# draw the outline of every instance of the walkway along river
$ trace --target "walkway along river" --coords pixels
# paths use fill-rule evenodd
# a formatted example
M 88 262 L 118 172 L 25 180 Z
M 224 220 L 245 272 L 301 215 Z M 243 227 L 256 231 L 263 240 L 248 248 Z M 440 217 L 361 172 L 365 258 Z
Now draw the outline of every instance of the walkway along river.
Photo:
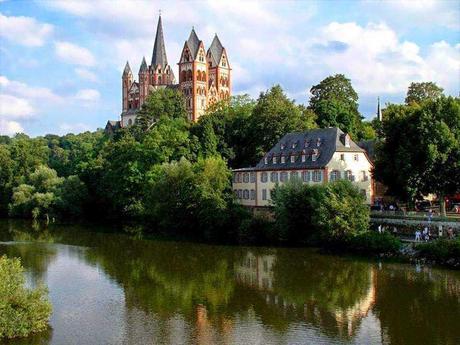
M 182 242 L 137 239 L 124 234 L 102 232 L 97 228 L 78 226 L 53 226 L 46 230 L 33 229 L 29 223 L 0 221 L 0 254 L 20 257 L 26 270 L 29 284 L 33 285 L 42 280 L 48 285 L 54 310 L 49 331 L 30 338 L 11 341 L 8 344 L 258 344 L 460 344 L 460 272 L 419 266 L 388 263 L 333 256 L 321 255 L 310 249 L 259 248 L 216 246 Z

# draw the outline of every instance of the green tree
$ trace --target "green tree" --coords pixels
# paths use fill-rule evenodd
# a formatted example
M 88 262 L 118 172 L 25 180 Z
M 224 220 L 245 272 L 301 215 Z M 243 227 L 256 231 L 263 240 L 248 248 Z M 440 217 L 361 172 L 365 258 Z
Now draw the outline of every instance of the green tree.
M 248 142 L 248 158 L 253 165 L 287 133 L 295 131 L 302 131 L 317 127 L 316 126 L 314 114 L 303 107 L 297 105 L 287 97 L 280 86 L 276 85 L 266 92 L 261 93 L 254 108 L 252 115 L 249 119 Z
M 145 102 L 139 111 L 137 117 L 137 125 L 144 131 L 149 128 L 162 117 L 187 119 L 187 114 L 185 106 L 185 100 L 181 92 L 178 90 L 167 88 L 161 88 L 150 93 Z
M 10 202 L 10 198 L 12 187 L 14 169 L 14 161 L 12 160 L 10 152 L 7 145 L 0 144 L 0 216 L 4 216 L 8 210 L 8 203 Z
M 358 110 L 358 95 L 352 86 L 351 81 L 342 74 L 338 74 L 327 77 L 318 84 L 311 87 L 310 91 L 311 95 L 309 102 L 309 107 L 318 117 L 317 122 L 320 127 L 338 127 L 347 133 L 349 133 L 355 138 L 359 139 L 359 133 L 362 118 Z
M 293 243 L 304 243 L 314 240 L 337 240 L 368 231 L 369 211 L 364 198 L 350 182 L 345 180 L 340 180 L 325 185 L 311 186 L 303 184 L 299 181 L 293 181 L 281 186 L 276 186 L 272 200 L 275 217 L 281 239 Z
M 5 256 L 0 256 L 0 283 L 0 339 L 5 338 L 24 337 L 34 333 L 43 331 L 48 328 L 48 322 L 52 311 L 52 307 L 47 296 L 47 289 L 42 286 L 32 290 L 25 287 L 25 280 L 24 271 L 18 258 L 9 259 Z
M 444 197 L 460 191 L 460 138 L 460 98 L 442 97 L 435 100 L 429 100 L 420 104 L 414 104 L 407 106 L 400 106 L 392 105 L 387 108 L 387 117 L 381 126 L 385 139 L 377 148 L 377 158 L 375 168 L 375 177 L 388 186 L 391 194 L 406 200 L 412 200 L 416 197 L 433 193 L 440 197 L 441 215 L 445 215 L 445 208 Z
M 216 152 L 228 161 L 230 166 L 235 167 L 239 167 L 244 165 L 255 164 L 248 157 L 249 137 L 248 132 L 250 128 L 249 120 L 254 109 L 255 103 L 248 95 L 233 96 L 229 101 L 221 101 L 214 104 L 208 108 L 205 115 L 200 117 L 199 121 L 191 127 L 192 134 L 198 138 L 206 154 L 211 155 Z M 214 151 L 214 142 L 216 140 L 216 148 Z
M 443 95 L 443 88 L 439 87 L 433 82 L 412 82 L 409 87 L 407 93 L 405 101 L 408 105 L 412 103 L 421 103 L 428 100 L 435 100 L 439 98 Z

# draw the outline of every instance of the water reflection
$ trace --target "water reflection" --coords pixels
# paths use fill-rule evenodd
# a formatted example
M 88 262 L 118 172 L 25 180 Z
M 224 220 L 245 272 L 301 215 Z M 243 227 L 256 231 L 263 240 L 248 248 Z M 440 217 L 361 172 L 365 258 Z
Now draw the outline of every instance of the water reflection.
M 151 344 L 305 344 L 309 343 L 340 344 L 457 344 L 460 340 L 460 278 L 457 272 L 395 264 L 377 264 L 366 261 L 317 254 L 313 250 L 293 249 L 240 248 L 175 242 L 141 240 L 138 232 L 133 236 L 96 232 L 77 226 L 52 227 L 47 230 L 32 229 L 28 223 L 0 222 L 0 254 L 20 256 L 33 281 L 44 280 L 49 286 L 55 310 L 51 321 L 53 331 L 33 339 L 33 343 L 54 344 L 70 343 Z M 24 341 L 10 342 L 21 345 Z

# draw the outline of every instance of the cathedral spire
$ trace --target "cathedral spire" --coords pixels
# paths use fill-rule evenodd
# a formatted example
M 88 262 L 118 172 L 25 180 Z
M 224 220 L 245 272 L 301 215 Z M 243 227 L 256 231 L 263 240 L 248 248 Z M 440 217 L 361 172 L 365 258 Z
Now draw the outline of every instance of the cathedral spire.
M 132 74 L 130 66 L 128 61 L 127 61 L 124 69 L 123 76 L 127 75 L 131 73 Z
M 140 67 L 139 72 L 140 73 L 147 71 L 148 67 L 145 59 L 145 56 L 144 56 Z
M 151 66 L 154 68 L 160 64 L 163 69 L 168 64 L 165 47 L 162 24 L 161 13 L 159 16 L 157 27 L 156 35 L 153 50 Z
M 212 59 L 214 60 L 214 64 L 217 65 L 219 64 L 222 54 L 223 50 L 223 47 L 217 35 L 216 33 L 209 49 L 208 50 L 211 54 Z
M 380 99 L 378 96 L 377 112 L 377 119 L 380 123 L 382 120 L 382 114 L 380 104 Z

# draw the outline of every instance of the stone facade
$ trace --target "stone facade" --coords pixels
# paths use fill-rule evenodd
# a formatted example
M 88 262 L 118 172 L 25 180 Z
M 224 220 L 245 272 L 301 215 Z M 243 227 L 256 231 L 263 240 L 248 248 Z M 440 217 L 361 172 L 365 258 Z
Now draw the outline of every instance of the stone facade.
M 172 69 L 168 62 L 164 40 L 161 15 L 158 21 L 151 62 L 149 66 L 144 56 L 138 74 L 138 82 L 135 78 L 128 61 L 126 65 L 122 77 L 122 111 L 120 116 L 119 127 L 126 127 L 135 123 L 138 111 L 148 97 L 149 93 L 159 88 L 177 88 L 184 94 L 189 121 L 197 121 L 204 113 L 208 106 L 220 100 L 229 98 L 231 94 L 231 71 L 227 53 L 216 34 L 207 52 L 203 42 L 198 37 L 193 27 L 188 39 L 185 43 L 178 63 L 179 71 L 179 82 L 177 83 Z M 112 126 L 108 122 L 106 129 Z
M 250 207 L 265 207 L 270 206 L 271 194 L 276 185 L 284 183 L 294 178 L 309 184 L 318 184 L 339 179 L 347 179 L 353 182 L 366 197 L 366 203 L 372 204 L 374 196 L 374 187 L 371 173 L 372 165 L 365 151 L 350 139 L 348 135 L 337 128 L 328 128 L 324 129 L 318 129 L 303 133 L 291 133 L 284 136 L 261 160 L 256 167 L 237 169 L 233 170 L 233 181 L 232 185 L 234 193 L 241 204 Z

